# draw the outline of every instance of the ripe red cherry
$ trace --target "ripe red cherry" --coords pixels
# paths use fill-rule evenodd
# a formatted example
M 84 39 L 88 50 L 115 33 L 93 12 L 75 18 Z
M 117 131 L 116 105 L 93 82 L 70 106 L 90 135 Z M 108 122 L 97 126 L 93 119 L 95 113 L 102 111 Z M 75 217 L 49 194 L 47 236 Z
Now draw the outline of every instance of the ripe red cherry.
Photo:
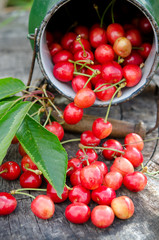
M 112 208 L 116 217 L 120 219 L 127 219 L 131 217 L 134 213 L 134 206 L 133 202 L 129 197 L 125 196 L 121 196 L 119 197 L 118 197 L 112 200 L 111 204 L 111 208 Z
M 54 43 L 56 42 L 52 43 L 49 49 L 50 53 L 50 54 L 52 57 L 58 52 L 62 50 L 62 46 L 58 43 Z
M 20 143 L 19 142 L 18 150 L 21 156 L 25 156 L 26 154 L 25 150 L 24 149 Z
M 110 86 L 110 84 L 106 84 L 104 79 L 99 79 L 95 86 L 95 89 L 99 88 L 97 89 L 101 91 L 96 91 L 95 93 L 97 98 L 101 100 L 102 101 L 106 101 L 110 100 L 116 91 L 116 90 L 115 86 Z
M 123 183 L 128 190 L 129 188 L 129 190 L 134 192 L 138 192 L 143 190 L 147 184 L 147 177 L 141 172 L 135 171 L 137 172 L 127 174 L 124 176 Z
M 73 78 L 74 66 L 71 62 L 65 61 L 63 62 L 58 62 L 58 63 L 54 65 L 53 72 L 54 75 L 56 79 L 58 79 L 60 81 L 64 82 L 68 82 L 72 80 Z
M 92 163 L 91 164 L 91 165 L 95 165 L 95 166 L 99 167 L 99 168 L 101 171 L 104 177 L 108 172 L 108 169 L 106 164 L 104 162 L 100 161 L 96 161 Z
M 121 173 L 119 172 L 111 171 L 113 172 L 108 172 L 104 177 L 103 181 L 103 185 L 104 185 L 115 190 L 118 190 L 121 186 L 123 182 L 123 177 Z
M 49 196 L 51 198 L 54 203 L 60 203 L 65 201 L 68 197 L 68 195 L 69 191 L 67 187 L 65 186 L 62 195 L 61 193 L 61 197 L 58 197 L 57 193 L 53 186 L 49 183 L 47 185 L 47 196 Z
M 142 41 L 142 37 L 140 31 L 138 29 L 134 28 L 135 29 L 128 29 L 130 30 L 126 31 L 125 36 L 128 40 L 130 40 L 131 43 L 133 47 L 139 47 L 141 45 Z
M 61 44 L 63 48 L 64 49 L 69 50 L 72 43 L 76 38 L 77 37 L 76 33 L 70 32 L 66 32 L 68 33 L 65 33 L 61 40 Z
M 116 54 L 121 57 L 124 58 L 130 55 L 130 54 L 132 50 L 132 45 L 130 40 L 125 37 L 119 37 L 121 38 L 117 38 L 113 45 L 113 49 Z
M 84 50 L 86 51 L 82 50 L 79 50 L 75 52 L 74 55 L 74 61 L 85 60 L 89 59 L 90 60 L 94 61 L 94 56 L 93 52 L 89 50 Z
M 25 171 L 25 173 L 24 171 L 20 177 L 20 183 L 21 187 L 26 188 L 36 188 L 40 187 L 42 183 L 42 179 L 41 175 L 38 175 L 33 172 L 29 171 Z
M 134 168 L 131 162 L 125 158 L 123 157 L 116 157 L 116 158 L 113 163 L 111 167 L 110 166 L 110 171 L 115 171 L 120 172 L 124 177 L 127 173 L 131 173 L 134 172 Z
M 91 214 L 91 210 L 90 209 L 86 204 L 82 203 L 81 203 L 75 202 L 77 203 L 72 203 L 67 206 L 65 210 L 65 216 L 67 220 L 75 224 L 81 224 L 87 222 L 89 219 Z
M 89 35 L 89 31 L 87 27 L 83 25 L 79 25 L 75 27 L 74 32 L 78 35 L 79 35 L 83 38 L 88 40 Z
M 137 65 L 132 64 L 128 65 L 127 65 L 123 67 L 123 75 L 126 80 L 126 86 L 128 87 L 132 87 L 138 84 L 140 81 L 142 77 L 142 72 L 141 68 Z
M 143 16 L 140 20 L 139 22 L 139 26 L 140 30 L 143 34 L 150 34 L 152 31 L 152 27 L 150 22 L 147 17 Z
M 107 187 L 103 185 L 100 186 L 100 187 L 92 191 L 91 196 L 92 200 L 97 203 L 101 205 L 110 205 L 112 200 L 115 198 L 116 198 L 116 194 L 115 190 L 114 190 L 111 188 Z
M 113 222 L 114 220 L 114 216 L 115 218 L 113 210 L 112 211 L 111 207 L 104 205 L 99 205 L 95 207 L 94 207 L 91 213 L 91 220 L 94 225 L 99 228 L 106 228 L 110 226 Z
M 86 108 L 91 107 L 94 103 L 96 99 L 96 96 L 93 90 L 92 89 L 85 87 L 87 88 L 83 88 L 79 90 L 76 94 L 74 99 L 74 103 L 77 107 L 82 108 Z
M 36 165 L 31 159 L 28 155 L 26 155 L 22 158 L 21 163 L 21 167 L 23 172 L 26 171 L 28 170 L 25 168 L 29 168 L 34 170 L 38 169 Z
M 132 51 L 131 53 L 128 57 L 124 58 L 123 66 L 124 64 L 124 66 L 130 64 L 135 64 L 139 66 L 140 66 L 140 63 L 141 65 L 144 61 L 142 57 L 137 51 L 133 50 Z
M 11 214 L 16 208 L 17 204 L 17 200 L 10 194 L 6 192 L 0 192 L 0 216 L 5 215 Z
M 76 124 L 82 119 L 83 115 L 83 109 L 76 106 L 74 106 L 76 105 L 72 102 L 68 104 L 65 108 L 63 113 L 63 117 L 66 123 L 69 124 Z
M 87 131 L 85 131 L 81 134 L 80 143 L 86 146 L 98 146 L 100 142 L 100 139 L 94 136 L 93 132 L 89 130 Z
M 97 76 L 91 78 L 91 82 L 94 87 L 97 82 L 101 77 L 101 65 L 99 64 L 93 64 L 95 65 L 91 65 L 91 68 L 98 71 L 99 73 L 100 71 L 100 73 L 96 75 Z M 94 73 L 91 69 L 87 69 L 86 72 L 88 75 L 92 75 Z
M 52 62 L 55 64 L 59 62 L 66 61 L 70 60 L 68 59 L 73 60 L 73 55 L 70 51 L 66 50 L 60 50 L 62 51 L 58 51 L 52 58 Z
M 74 186 L 72 190 L 69 191 L 69 196 L 68 196 L 70 201 L 73 203 L 78 202 L 85 203 L 87 205 L 89 204 L 91 199 L 91 195 L 90 190 L 89 190 L 85 188 L 81 185 L 76 185 L 78 186 Z
M 81 176 L 81 181 L 82 187 L 83 185 L 86 189 L 93 190 L 99 187 L 102 183 L 103 179 L 103 175 L 100 169 L 95 165 L 91 165 L 93 164 L 86 166 L 81 169 L 81 173 L 80 178 Z
M 20 167 L 16 162 L 12 161 L 8 161 L 4 163 L 0 166 L 0 176 L 4 179 L 9 180 L 13 180 L 17 179 L 20 175 L 21 171 Z
M 106 83 L 114 83 L 118 82 L 122 79 L 123 75 L 123 71 L 121 65 L 114 61 L 110 61 L 112 62 L 108 62 L 102 65 L 101 73 L 102 77 Z
M 110 149 L 106 150 L 108 149 L 106 149 L 102 151 L 102 153 L 105 159 L 109 160 L 113 160 L 116 156 L 117 157 L 121 156 L 121 153 L 119 152 L 117 152 L 120 151 L 123 151 L 123 148 L 120 142 L 114 139 L 109 139 L 105 141 L 102 145 L 102 147 L 107 148 L 108 148 L 117 150 L 119 150 L 118 151 L 108 150 Z
M 125 147 L 126 147 L 130 146 L 135 147 L 140 151 L 142 151 L 144 147 L 144 142 L 142 138 L 139 134 L 135 133 L 130 133 L 126 135 L 124 141 Z
M 108 44 L 103 44 L 99 45 L 96 49 L 94 55 L 95 53 L 95 59 L 101 64 L 103 64 L 109 61 L 113 61 L 115 56 L 115 54 L 112 46 Z
M 45 195 L 39 195 L 32 201 L 31 205 L 31 209 L 34 214 L 39 218 L 43 219 L 47 219 L 51 218 L 54 214 L 55 210 L 55 206 L 53 202 L 49 196 Z
M 86 76 L 78 75 L 76 76 L 72 79 L 72 86 L 73 90 L 77 93 L 78 91 L 84 87 L 88 79 Z M 92 89 L 92 87 L 91 82 L 88 82 L 87 87 L 88 88 Z
M 81 149 L 79 149 L 76 154 L 76 157 L 80 159 L 82 163 L 82 164 L 86 166 L 87 164 L 88 161 L 89 163 L 90 164 L 98 160 L 98 155 L 94 149 L 85 149 L 85 151 L 84 151 Z
M 97 48 L 99 45 L 107 43 L 107 39 L 106 32 L 103 28 L 97 27 L 92 29 L 91 28 L 89 35 L 89 39 L 90 43 L 93 48 Z
M 75 52 L 79 50 L 83 50 L 83 48 L 86 50 L 91 50 L 91 46 L 88 40 L 84 39 L 85 38 L 80 38 L 80 41 L 79 41 L 76 39 L 73 41 L 70 47 L 70 51 L 74 54 L 75 54 Z
M 108 121 L 105 122 L 104 118 L 97 118 L 93 123 L 92 127 L 92 131 L 95 136 L 100 139 L 103 139 L 107 137 L 111 134 L 112 130 L 112 124 Z
M 73 158 L 68 160 L 67 171 L 67 176 L 69 176 L 78 169 L 82 169 L 82 163 L 80 159 L 76 158 Z
M 81 169 L 78 169 L 70 175 L 70 181 L 73 187 L 74 186 L 81 184 L 80 173 Z
M 124 152 L 123 157 L 127 158 L 132 164 L 134 167 L 138 167 L 142 164 L 144 159 L 142 154 L 141 151 L 140 151 L 136 148 L 132 146 L 129 146 L 124 150 L 125 154 Z
M 45 126 L 46 129 L 57 136 L 60 141 L 63 139 L 64 135 L 64 130 L 62 126 L 62 125 L 55 121 L 52 122 L 52 123 Z
M 138 50 L 139 54 L 146 60 L 147 57 L 149 56 L 152 46 L 150 43 L 144 42 L 146 43 L 141 44 L 139 49 Z
M 120 37 L 123 37 L 125 34 L 124 30 L 121 24 L 115 23 L 111 23 L 113 24 L 109 24 L 106 31 L 107 37 L 109 42 L 113 45 L 116 39 Z

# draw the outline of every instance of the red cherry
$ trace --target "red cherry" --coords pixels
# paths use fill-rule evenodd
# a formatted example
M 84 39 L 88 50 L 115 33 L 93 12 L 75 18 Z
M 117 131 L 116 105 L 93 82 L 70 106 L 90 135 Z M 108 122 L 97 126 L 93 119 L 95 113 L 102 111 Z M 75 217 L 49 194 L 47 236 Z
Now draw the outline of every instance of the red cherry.
M 129 146 L 124 150 L 125 154 L 124 152 L 123 157 L 127 158 L 132 164 L 134 167 L 138 167 L 142 164 L 144 159 L 142 154 L 141 151 L 140 151 L 136 148 L 132 146 Z
M 53 42 L 54 40 L 53 34 L 51 32 L 47 31 L 46 32 L 46 42 L 49 48 L 49 45 L 50 47 Z
M 106 32 L 103 28 L 97 27 L 92 29 L 91 28 L 89 35 L 89 39 L 90 43 L 93 48 L 97 48 L 99 45 L 107 43 L 107 39 Z
M 54 43 L 56 42 L 52 43 L 49 49 L 50 53 L 50 54 L 52 57 L 58 52 L 62 50 L 62 46 L 58 43 Z
M 81 75 L 79 75 L 75 76 L 72 80 L 72 86 L 73 90 L 77 93 L 79 90 L 83 88 L 88 80 L 89 79 L 85 76 Z M 87 87 L 88 88 L 92 89 L 92 87 L 91 82 L 88 82 Z
M 39 195 L 32 201 L 31 205 L 31 209 L 34 214 L 39 218 L 43 219 L 47 219 L 51 218 L 54 214 L 55 210 L 55 206 L 53 202 L 49 196 L 43 195 Z
M 74 61 L 85 60 L 90 60 L 94 61 L 94 56 L 93 52 L 89 50 L 84 50 L 86 51 L 82 50 L 79 50 L 75 52 L 74 57 Z
M 20 177 L 20 183 L 21 187 L 26 188 L 36 188 L 40 187 L 42 183 L 42 179 L 41 175 L 38 175 L 33 172 L 29 171 L 25 171 L 25 173 L 24 171 Z
M 111 188 L 107 187 L 103 185 L 98 188 L 92 191 L 91 196 L 92 200 L 97 203 L 101 205 L 110 205 L 112 200 L 115 198 L 116 198 L 116 194 L 115 190 L 114 190 Z
M 144 142 L 142 138 L 139 134 L 135 133 L 130 133 L 126 135 L 124 141 L 125 147 L 126 147 L 130 146 L 135 147 L 140 151 L 142 151 L 144 147 Z
M 129 56 L 125 58 L 124 59 L 123 65 L 126 66 L 124 65 L 133 64 L 140 66 L 140 63 L 141 65 L 144 61 L 142 57 L 137 51 L 133 50 Z
M 28 170 L 25 168 L 29 168 L 34 170 L 38 169 L 36 165 L 31 159 L 28 155 L 26 155 L 22 158 L 21 163 L 21 167 L 23 172 L 26 171 Z
M 78 169 L 82 169 L 82 163 L 80 159 L 76 158 L 73 158 L 68 160 L 68 163 L 67 170 L 68 168 L 67 172 L 67 176 L 69 176 Z
M 72 102 L 68 104 L 65 108 L 63 113 L 63 117 L 66 123 L 69 124 L 76 124 L 82 119 L 83 115 L 83 109 L 76 106 L 74 106 L 76 105 Z
M 75 224 L 81 224 L 87 222 L 89 220 L 91 213 L 91 212 L 90 208 L 85 204 L 83 203 L 79 203 L 78 202 L 70 204 L 66 207 L 65 212 L 65 216 L 67 220 Z
M 110 62 L 108 62 L 102 65 L 101 73 L 102 77 L 106 83 L 114 83 L 118 82 L 122 79 L 123 75 L 123 71 L 121 65 L 114 61 Z
M 89 165 L 87 166 L 86 166 L 81 169 L 81 173 L 80 178 L 81 176 L 81 182 L 82 186 L 86 188 L 86 189 L 93 190 L 99 187 L 102 183 L 103 179 L 103 175 L 100 169 L 95 165 Z
M 79 25 L 75 27 L 74 32 L 78 35 L 79 35 L 83 38 L 88 40 L 89 35 L 89 31 L 87 27 L 83 25 Z
M 6 192 L 0 192 L 0 216 L 5 215 L 11 214 L 16 208 L 17 204 L 17 200 L 10 194 Z
M 80 38 L 80 42 L 76 39 L 73 41 L 70 47 L 70 51 L 74 54 L 76 54 L 74 53 L 80 50 L 83 50 L 83 48 L 86 50 L 91 50 L 91 46 L 88 40 L 84 39 L 85 38 Z
M 86 146 L 98 146 L 100 142 L 100 139 L 94 136 L 93 132 L 89 130 L 87 131 L 85 131 L 81 134 L 80 143 Z
M 85 87 L 87 88 L 83 88 L 79 90 L 76 94 L 74 99 L 74 103 L 77 107 L 82 108 L 86 108 L 91 107 L 94 103 L 96 99 L 96 96 L 93 90 L 92 89 Z
M 113 45 L 116 39 L 120 37 L 123 37 L 125 34 L 124 30 L 121 24 L 115 23 L 111 23 L 113 24 L 109 24 L 106 31 L 107 37 L 109 42 Z
M 116 90 L 115 86 L 111 86 L 110 88 L 110 84 L 106 84 L 104 79 L 99 79 L 95 86 L 95 89 L 102 90 L 102 91 L 95 92 L 97 98 L 101 100 L 102 101 L 106 101 L 110 100 L 116 91 Z
M 103 44 L 99 45 L 96 49 L 94 55 L 95 53 L 95 59 L 101 64 L 103 64 L 109 61 L 113 61 L 115 56 L 115 54 L 112 46 L 107 44 Z
M 147 57 L 149 56 L 152 46 L 150 43 L 144 42 L 146 43 L 141 44 L 139 49 L 138 50 L 139 54 L 146 60 Z
M 103 185 L 104 185 L 115 190 L 118 190 L 121 186 L 123 182 L 123 177 L 121 173 L 119 172 L 111 171 L 113 172 L 109 172 L 104 176 Z
M 65 61 L 63 62 L 58 62 L 58 63 L 54 65 L 53 72 L 54 75 L 56 79 L 58 79 L 60 81 L 64 82 L 68 82 L 72 80 L 73 78 L 74 66 L 71 62 Z
M 113 223 L 114 219 L 114 213 L 112 209 L 111 208 L 111 207 L 104 205 L 99 205 L 95 207 L 94 207 L 91 213 L 91 220 L 94 225 L 99 228 L 106 228 L 108 227 Z
M 52 58 L 52 62 L 55 64 L 59 62 L 71 60 L 73 60 L 73 56 L 71 52 L 67 50 L 60 50 L 62 51 L 58 51 Z
M 93 123 L 92 127 L 92 131 L 95 136 L 100 139 L 103 139 L 107 137 L 111 134 L 112 130 L 112 125 L 111 123 L 107 121 L 105 122 L 104 118 L 97 118 Z
M 60 142 L 63 138 L 64 136 L 64 130 L 62 126 L 62 125 L 55 121 L 52 122 L 52 123 L 45 126 L 46 129 L 57 136 Z
M 132 50 L 132 46 L 131 42 L 128 38 L 124 37 L 119 37 L 121 38 L 117 38 L 113 45 L 113 49 L 116 54 L 121 57 L 124 58 L 130 55 L 130 54 Z
M 80 159 L 82 162 L 82 164 L 86 166 L 87 164 L 88 161 L 89 163 L 90 164 L 98 160 L 98 155 L 94 149 L 85 149 L 85 151 L 84 151 L 81 149 L 79 149 L 76 154 L 76 157 Z
M 100 161 L 96 161 L 92 163 L 91 164 L 91 165 L 95 165 L 95 166 L 99 167 L 99 168 L 101 171 L 104 177 L 108 172 L 108 169 L 106 164 L 104 162 Z
M 11 143 L 14 144 L 20 143 L 19 142 L 16 136 L 14 136 Z
M 25 150 L 24 149 L 20 143 L 19 142 L 18 150 L 21 156 L 25 156 L 26 154 Z
M 128 87 L 132 87 L 136 85 L 140 82 L 142 75 L 142 71 L 140 67 L 138 65 L 130 64 L 131 65 L 127 65 L 123 67 L 123 75 L 126 80 L 126 86 Z
M 93 85 L 94 87 L 97 82 L 101 77 L 101 65 L 99 64 L 95 64 L 90 66 L 92 67 L 91 68 L 98 71 L 99 73 L 100 71 L 100 73 L 96 75 L 97 76 L 91 78 L 91 82 Z M 94 73 L 91 69 L 87 69 L 86 72 L 86 74 L 91 75 Z
M 61 44 L 63 48 L 64 49 L 69 50 L 72 43 L 76 38 L 78 36 L 74 33 L 72 32 L 69 32 L 65 33 L 61 40 Z
M 0 166 L 0 176 L 4 179 L 9 180 L 13 180 L 17 179 L 20 175 L 21 171 L 20 167 L 16 162 L 12 161 L 8 161 L 4 163 Z
M 111 167 L 110 166 L 110 171 L 115 171 L 120 172 L 124 177 L 127 173 L 131 173 L 134 172 L 134 168 L 131 162 L 125 158 L 123 157 L 116 157 L 116 158 L 113 163 Z
M 68 197 L 69 191 L 67 187 L 65 186 L 62 195 L 61 193 L 61 197 L 58 197 L 57 193 L 53 186 L 49 183 L 47 185 L 47 196 L 49 196 L 52 200 L 54 203 L 60 203 L 65 201 Z
M 114 198 L 111 203 L 111 208 L 112 208 L 114 213 L 117 218 L 122 219 L 127 219 L 131 217 L 134 213 L 134 206 L 133 202 L 129 197 L 125 196 L 119 196 L 121 197 Z
M 129 188 L 129 190 L 134 192 L 138 192 L 143 190 L 147 184 L 147 177 L 141 172 L 135 171 L 137 172 L 127 174 L 124 176 L 123 183 L 128 190 Z
M 84 203 L 88 205 L 89 204 L 91 199 L 91 195 L 90 190 L 89 190 L 85 188 L 81 185 L 78 185 L 74 186 L 72 190 L 69 191 L 69 200 L 73 203 L 77 202 Z
M 139 25 L 140 31 L 144 34 L 150 34 L 152 31 L 152 27 L 150 22 L 147 17 L 143 16 L 139 21 Z
M 74 186 L 81 184 L 80 173 L 81 169 L 78 169 L 70 175 L 70 181 L 73 187 Z
M 139 30 L 135 28 L 131 29 L 130 28 L 127 32 L 126 30 L 125 37 L 129 40 L 130 40 L 131 43 L 133 47 L 138 47 L 140 46 L 142 42 L 142 38 L 141 34 Z
M 119 151 L 123 151 L 123 148 L 120 142 L 114 139 L 109 139 L 105 141 L 102 145 L 102 147 L 107 148 L 114 149 Z M 102 153 L 105 159 L 108 160 L 112 160 L 116 157 L 122 156 L 121 155 L 121 153 L 116 151 L 110 150 L 109 150 L 106 149 L 102 151 Z

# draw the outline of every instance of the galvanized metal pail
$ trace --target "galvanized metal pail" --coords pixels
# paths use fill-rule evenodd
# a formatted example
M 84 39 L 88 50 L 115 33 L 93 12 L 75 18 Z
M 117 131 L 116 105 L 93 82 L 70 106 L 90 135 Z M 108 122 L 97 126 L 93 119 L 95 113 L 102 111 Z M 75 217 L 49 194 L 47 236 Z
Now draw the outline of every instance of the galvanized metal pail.
M 56 79 L 53 75 L 53 64 L 51 60 L 50 54 L 46 42 L 46 33 L 47 29 L 67 31 L 69 27 L 77 21 L 82 24 L 90 25 L 98 21 L 98 17 L 93 7 L 94 2 L 99 6 L 99 10 L 103 11 L 104 6 L 110 3 L 110 0 L 100 0 L 102 1 L 93 0 L 34 0 L 29 19 L 29 35 L 35 34 L 35 29 L 37 29 L 36 46 L 36 53 L 38 62 L 41 70 L 44 76 L 55 89 L 63 95 L 69 99 L 73 101 L 75 94 L 70 84 L 61 82 Z M 133 15 L 135 17 L 139 14 L 144 15 L 148 19 L 151 24 L 153 30 L 152 37 L 153 40 L 152 49 L 146 61 L 143 69 L 143 73 L 141 81 L 135 86 L 130 88 L 125 88 L 122 94 L 119 98 L 115 98 L 112 103 L 115 105 L 127 101 L 132 98 L 138 95 L 150 82 L 157 68 L 159 60 L 158 54 L 159 28 L 159 1 L 153 0 L 116 0 L 115 17 L 116 21 L 123 19 L 129 19 L 129 17 Z M 95 106 L 107 106 L 109 103 L 109 101 L 103 102 L 96 99 Z M 110 20 L 109 16 L 104 20 L 107 24 Z M 33 47 L 33 42 L 31 39 L 31 43 Z

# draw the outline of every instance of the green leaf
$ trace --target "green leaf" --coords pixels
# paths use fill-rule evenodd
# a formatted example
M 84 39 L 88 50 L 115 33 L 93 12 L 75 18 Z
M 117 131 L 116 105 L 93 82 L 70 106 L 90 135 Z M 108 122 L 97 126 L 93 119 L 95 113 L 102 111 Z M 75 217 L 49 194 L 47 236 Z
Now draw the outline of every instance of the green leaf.
M 33 117 L 36 121 L 40 122 L 41 116 L 42 118 L 43 113 L 38 114 L 38 112 L 41 107 L 42 106 L 38 104 L 34 104 L 30 109 L 28 113 L 31 117 Z
M 25 85 L 21 80 L 13 78 L 2 78 L 4 79 L 0 79 L 0 99 L 4 99 L 5 98 L 13 95 L 17 93 L 26 89 L 26 86 Z
M 68 157 L 66 152 L 57 137 L 42 126 L 36 121 L 27 114 L 20 127 L 17 132 L 16 135 L 19 141 L 26 152 L 37 166 L 42 172 L 45 178 L 49 181 L 51 185 L 53 185 L 57 192 L 58 196 L 62 196 L 61 195 L 63 191 L 66 180 L 66 174 Z
M 32 104 L 31 102 L 22 102 L 15 105 L 15 106 L 0 119 L 0 165 L 7 152 L 8 148 L 9 147 L 14 136 L 22 122 L 24 118 Z
M 5 115 L 10 108 L 14 106 L 14 101 L 18 98 L 12 97 L 11 98 L 7 98 L 7 100 L 5 99 L 6 100 L 1 100 L 0 103 L 0 119 Z

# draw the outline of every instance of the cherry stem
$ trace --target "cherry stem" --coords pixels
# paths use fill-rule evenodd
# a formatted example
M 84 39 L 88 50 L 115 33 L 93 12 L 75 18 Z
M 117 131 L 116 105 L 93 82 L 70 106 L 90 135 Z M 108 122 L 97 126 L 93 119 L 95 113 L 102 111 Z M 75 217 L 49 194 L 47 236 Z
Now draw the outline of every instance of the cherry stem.
M 157 175 L 159 174 L 159 171 L 154 172 L 150 172 L 148 171 L 148 167 L 143 165 L 144 164 L 141 164 L 142 168 L 141 172 L 151 177 L 159 179 L 159 177 L 154 176 Z
M 84 88 L 85 88 L 92 78 L 95 77 L 98 73 L 98 71 L 97 71 L 93 73 L 89 78 L 83 87 Z
M 95 10 L 100 21 L 101 21 L 101 15 L 100 17 L 98 6 L 95 4 L 93 4 L 93 6 Z
M 43 127 L 45 127 L 49 120 L 50 125 L 51 123 L 50 117 L 51 115 L 52 110 L 53 109 L 49 108 L 49 112 L 45 111 L 47 112 L 47 117 L 44 124 L 43 123 Z
M 61 144 L 65 144 L 71 142 L 80 141 L 80 138 L 76 139 L 71 139 L 61 142 Z
M 13 190 L 10 192 L 13 196 L 15 194 L 19 194 L 28 196 L 34 199 L 36 198 L 32 195 L 27 193 L 22 192 L 24 193 L 20 192 L 18 192 L 15 190 L 16 191 Z
M 69 187 L 66 183 L 65 185 L 68 190 L 73 190 L 73 188 Z
M 40 170 L 36 169 L 36 170 L 26 167 L 25 169 L 34 173 L 38 175 L 42 175 L 42 172 Z
M 81 76 L 91 77 L 93 75 L 90 75 L 78 72 L 73 72 L 74 75 L 83 75 Z
M 112 4 L 114 1 L 111 1 L 105 9 L 105 11 L 104 11 L 102 16 L 101 19 L 100 27 L 102 28 L 103 27 L 103 23 L 105 15 L 109 8 Z
M 90 165 L 88 160 L 88 156 L 87 155 L 84 147 L 83 146 L 85 145 L 81 145 L 81 148 L 85 156 L 85 159 L 87 163 L 87 166 Z
M 117 90 L 116 90 L 111 99 L 109 103 L 108 107 L 104 121 L 106 124 L 107 121 L 111 106 L 113 100 L 116 95 L 122 88 L 126 86 L 126 81 L 124 84 L 123 82 Z
M 1 171 L 0 174 L 2 174 L 8 172 L 8 171 L 9 170 L 5 169 Z
M 124 152 L 116 149 L 110 148 L 101 147 L 95 146 L 84 146 L 84 145 L 80 143 L 79 146 L 79 148 L 83 149 L 81 150 L 86 149 L 95 149 L 104 150 L 108 150 L 118 152 L 122 154 L 124 154 Z
M 84 53 L 83 56 L 86 57 L 87 55 L 84 47 L 81 41 L 81 35 L 78 35 L 76 38 L 77 42 L 78 41 L 82 48 Z
M 125 82 L 125 79 L 123 79 L 118 82 L 114 84 L 108 83 L 104 83 L 99 86 L 95 89 L 94 88 L 94 92 L 98 92 L 106 90 L 114 86 L 117 86 L 122 83 Z M 109 84 L 111 85 L 105 88 L 101 89 L 100 90 L 101 87 L 106 85 Z
M 11 190 L 16 192 L 27 191 L 47 191 L 47 189 L 31 188 L 20 188 L 22 189 Z
M 114 17 L 114 8 L 115 0 L 112 1 L 111 11 L 112 23 L 114 23 L 115 22 Z

